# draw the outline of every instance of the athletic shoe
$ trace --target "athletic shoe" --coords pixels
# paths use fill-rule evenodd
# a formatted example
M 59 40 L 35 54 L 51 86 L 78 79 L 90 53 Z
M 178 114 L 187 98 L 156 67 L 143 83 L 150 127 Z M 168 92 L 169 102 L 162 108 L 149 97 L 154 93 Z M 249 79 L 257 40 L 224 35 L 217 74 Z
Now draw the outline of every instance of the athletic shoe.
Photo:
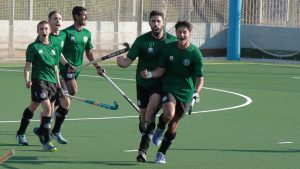
M 147 160 L 146 155 L 147 154 L 142 151 L 139 151 L 138 154 L 137 158 L 136 156 L 137 162 L 146 162 Z
M 157 152 L 156 156 L 155 163 L 161 164 L 165 164 L 166 163 L 165 156 L 163 153 L 159 152 Z
M 51 131 L 51 136 L 58 142 L 56 143 L 63 144 L 67 144 L 68 142 L 65 138 L 64 139 L 60 132 L 58 133 L 52 133 Z
M 29 145 L 24 134 L 19 134 L 21 135 L 16 134 L 16 138 L 18 145 L 27 146 Z
M 152 141 L 155 145 L 159 146 L 161 143 L 163 138 L 163 134 L 164 130 L 157 128 L 154 133 L 153 136 Z
M 49 141 L 43 145 L 43 150 L 47 152 L 53 152 L 57 151 L 57 149 L 52 142 L 53 141 Z
M 44 142 L 44 136 L 39 132 L 39 128 L 37 127 L 36 126 L 33 130 L 34 133 L 37 137 L 38 135 L 39 140 L 41 144 L 44 144 L 45 140 Z

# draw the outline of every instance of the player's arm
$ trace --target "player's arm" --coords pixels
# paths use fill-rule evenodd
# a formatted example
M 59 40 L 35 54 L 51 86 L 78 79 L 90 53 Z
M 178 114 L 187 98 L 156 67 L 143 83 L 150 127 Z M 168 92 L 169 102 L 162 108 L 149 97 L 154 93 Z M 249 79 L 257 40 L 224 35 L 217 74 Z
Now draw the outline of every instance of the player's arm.
M 126 68 L 132 64 L 133 62 L 133 60 L 132 60 L 126 56 L 122 55 L 122 56 L 117 57 L 117 65 L 122 68 Z
M 157 67 L 155 70 L 151 71 L 148 71 L 146 68 L 145 70 L 140 72 L 140 75 L 145 79 L 157 78 L 160 77 L 165 73 L 166 69 L 161 67 Z
M 59 70 L 57 65 L 54 66 L 55 70 L 55 73 L 57 81 L 57 87 L 60 88 L 61 88 L 60 78 L 59 74 Z
M 72 73 L 77 71 L 77 70 L 76 66 L 73 65 L 69 63 L 62 53 L 61 54 L 60 59 L 60 63 L 64 65 L 69 73 Z
M 95 60 L 94 56 L 93 55 L 92 48 L 90 49 L 86 49 L 86 55 L 89 61 L 91 62 Z M 97 73 L 101 76 L 103 76 L 103 73 L 106 71 L 96 62 L 93 64 L 97 70 Z
M 195 92 L 199 93 L 200 92 L 201 92 L 204 82 L 204 77 L 196 77 L 196 83 L 195 88 Z
M 24 74 L 25 84 L 26 88 L 30 88 L 32 84 L 31 80 L 30 79 L 30 74 L 31 62 L 26 62 L 25 65 L 24 70 Z

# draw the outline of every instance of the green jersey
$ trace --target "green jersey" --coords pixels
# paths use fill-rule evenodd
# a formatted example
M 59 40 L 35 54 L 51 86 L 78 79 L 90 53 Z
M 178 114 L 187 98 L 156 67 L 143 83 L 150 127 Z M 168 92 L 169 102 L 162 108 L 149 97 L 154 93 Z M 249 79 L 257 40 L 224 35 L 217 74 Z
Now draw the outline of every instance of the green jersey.
M 54 66 L 58 64 L 60 59 L 60 57 L 58 49 L 56 45 L 51 43 L 47 45 L 43 44 L 38 38 L 37 40 L 29 45 L 26 51 L 26 62 L 32 62 L 32 72 L 31 79 L 34 80 L 42 80 L 47 81 L 52 83 L 56 83 L 57 82 L 55 69 Z
M 51 43 L 56 44 L 59 50 L 59 54 L 61 54 L 64 46 L 64 41 L 65 43 L 66 36 L 65 32 L 61 31 L 60 30 L 59 35 L 50 34 L 49 38 Z
M 167 92 L 173 94 L 175 98 L 184 103 L 191 101 L 192 95 L 195 89 L 195 77 L 203 77 L 203 60 L 202 55 L 200 51 L 196 46 L 192 44 L 186 49 L 181 49 L 177 47 L 177 42 L 174 42 L 167 45 L 162 52 L 161 57 L 159 61 L 159 67 L 165 68 L 166 70 L 164 77 L 163 84 L 163 92 Z
M 172 42 L 177 40 L 177 38 L 169 33 L 165 33 L 163 38 L 161 39 L 156 39 L 151 35 L 151 31 L 138 37 L 134 42 L 130 50 L 129 51 L 127 56 L 132 60 L 135 60 L 138 56 L 138 62 L 136 72 L 136 78 L 137 84 L 144 86 L 148 86 L 161 82 L 162 78 L 150 79 L 144 79 L 140 76 L 140 72 L 146 69 L 150 71 L 154 70 L 158 65 L 159 55 L 160 57 L 159 52 L 161 52 L 161 50 L 167 43 Z
M 63 30 L 63 31 L 66 35 L 66 38 L 63 49 L 63 54 L 66 60 L 71 64 L 77 67 L 81 66 L 83 62 L 83 57 L 85 50 L 91 49 L 94 47 L 93 46 L 91 42 L 91 34 L 88 30 L 84 28 L 80 31 L 78 31 L 73 25 Z M 65 70 L 67 69 L 63 66 L 65 65 L 60 64 L 60 70 Z M 75 73 L 76 76 L 78 76 L 81 70 L 82 69 L 78 69 Z

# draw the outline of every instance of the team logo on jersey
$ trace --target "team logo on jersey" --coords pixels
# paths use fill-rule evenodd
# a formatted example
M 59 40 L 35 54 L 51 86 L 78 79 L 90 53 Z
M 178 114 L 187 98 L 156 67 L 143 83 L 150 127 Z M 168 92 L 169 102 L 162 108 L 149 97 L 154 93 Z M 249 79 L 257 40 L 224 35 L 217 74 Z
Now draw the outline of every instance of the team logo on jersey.
M 44 52 L 41 50 L 38 51 L 40 55 L 41 54 Z
M 65 46 L 64 45 L 64 41 L 61 41 L 61 47 Z
M 40 98 L 45 99 L 46 97 L 46 93 L 42 92 L 40 95 Z
M 75 37 L 73 35 L 71 38 L 72 43 L 73 42 L 75 41 Z
M 183 62 L 184 67 L 185 66 L 189 66 L 190 64 L 190 60 L 189 59 L 185 59 Z
M 84 43 L 87 43 L 88 39 L 87 35 L 86 37 L 85 35 L 83 38 Z
M 148 48 L 148 53 L 153 53 L 153 48 L 151 47 Z
M 54 51 L 52 48 L 51 53 L 54 55 L 56 55 L 55 49 Z
M 169 56 L 169 61 L 173 61 L 174 60 L 174 56 Z

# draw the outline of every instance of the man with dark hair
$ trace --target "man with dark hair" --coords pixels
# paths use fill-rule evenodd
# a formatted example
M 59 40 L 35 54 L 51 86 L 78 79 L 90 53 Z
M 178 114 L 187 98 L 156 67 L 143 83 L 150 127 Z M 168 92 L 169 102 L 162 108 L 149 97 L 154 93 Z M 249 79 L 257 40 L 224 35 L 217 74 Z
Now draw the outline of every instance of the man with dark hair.
M 73 18 L 74 20 L 74 24 L 61 31 L 65 34 L 65 38 L 64 45 L 62 51 L 63 56 L 60 63 L 60 73 L 67 87 L 69 95 L 76 95 L 78 88 L 76 80 L 79 75 L 81 71 L 81 67 L 83 63 L 83 56 L 85 52 L 89 61 L 95 61 L 94 56 L 92 51 L 93 47 L 91 40 L 91 33 L 85 28 L 83 27 L 87 25 L 87 9 L 83 7 L 79 6 L 75 6 L 72 11 Z M 58 142 L 62 144 L 66 144 L 67 140 L 63 138 L 60 132 L 61 127 L 68 112 L 68 110 L 60 106 L 57 110 L 58 117 L 55 124 L 54 128 L 52 129 L 52 133 Z M 97 73 L 102 77 L 104 70 L 98 63 L 94 63 Z
M 142 135 L 139 148 L 138 155 L 136 158 L 138 162 L 146 162 L 146 154 L 149 147 L 149 143 L 152 137 L 155 127 L 155 114 L 159 111 L 160 107 L 161 94 L 162 84 L 162 78 L 150 79 L 144 79 L 141 77 L 139 72 L 145 69 L 152 70 L 157 67 L 159 58 L 159 54 L 161 50 L 166 44 L 171 42 L 176 41 L 176 37 L 164 31 L 165 25 L 165 18 L 164 13 L 154 10 L 150 14 L 149 19 L 150 31 L 138 37 L 134 42 L 126 57 L 122 56 L 117 58 L 117 63 L 120 67 L 125 68 L 131 65 L 138 56 L 138 62 L 136 72 L 136 79 L 137 101 L 138 106 L 140 110 L 139 127 L 140 131 Z
M 176 136 L 176 131 L 180 120 L 184 115 L 189 107 L 192 99 L 199 101 L 199 93 L 201 90 L 204 82 L 203 73 L 203 62 L 202 55 L 198 47 L 190 43 L 190 39 L 192 30 L 192 25 L 186 21 L 178 21 L 175 26 L 178 42 L 173 42 L 166 45 L 161 54 L 158 66 L 154 71 L 145 70 L 140 73 L 143 78 L 150 79 L 160 77 L 164 75 L 163 84 L 163 90 L 162 101 L 163 113 L 159 118 L 159 122 L 156 130 L 153 136 L 153 143 L 160 146 L 156 155 L 155 163 L 166 163 L 165 158 L 166 153 Z M 163 137 L 164 130 L 168 123 L 168 128 Z

